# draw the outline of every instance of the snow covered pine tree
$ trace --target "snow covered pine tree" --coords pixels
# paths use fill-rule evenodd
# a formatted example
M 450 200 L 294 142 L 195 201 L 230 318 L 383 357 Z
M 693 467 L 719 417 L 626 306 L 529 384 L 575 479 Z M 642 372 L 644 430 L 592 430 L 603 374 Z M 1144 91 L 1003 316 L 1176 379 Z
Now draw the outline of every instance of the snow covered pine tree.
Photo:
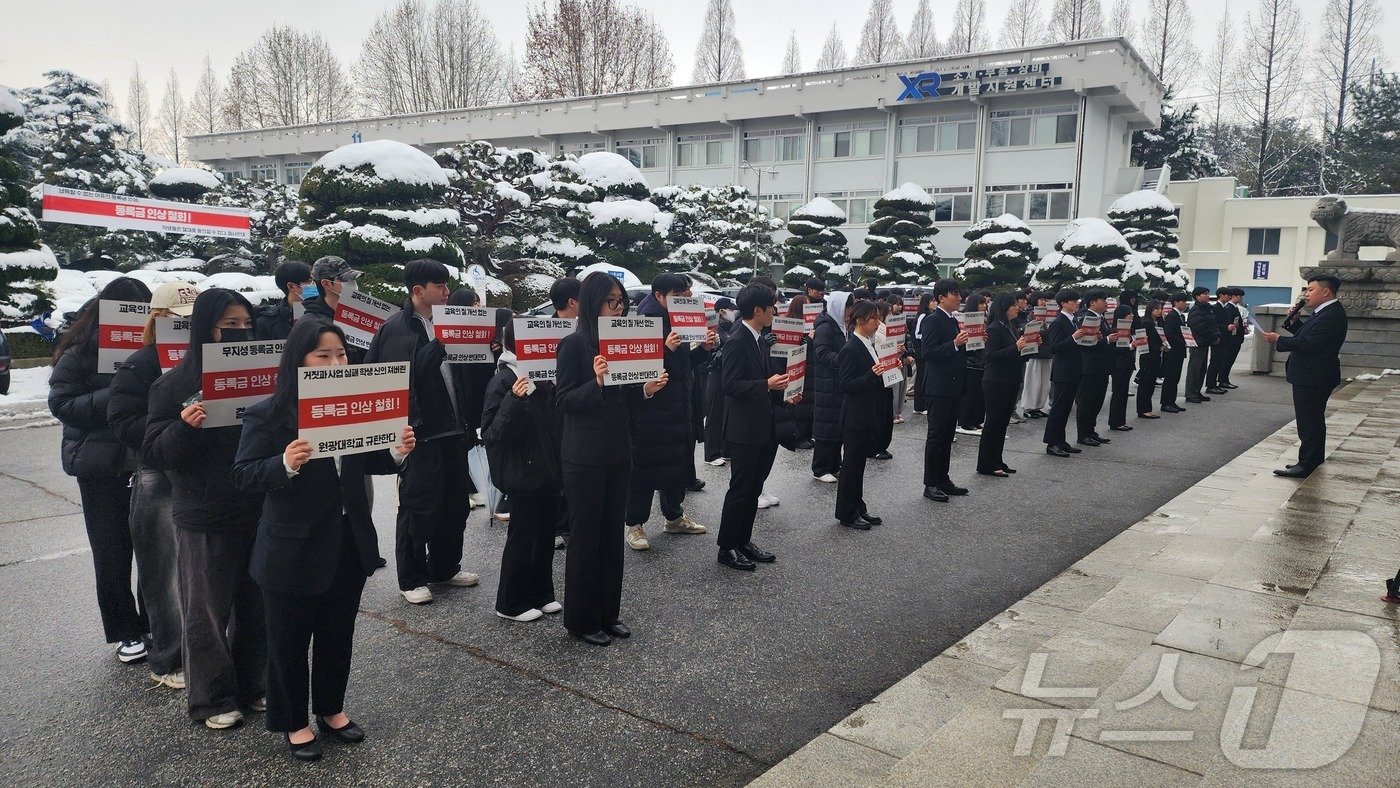
M 1031 231 L 1020 218 L 1010 214 L 1003 214 L 997 217 L 981 220 L 967 229 L 963 235 L 970 243 L 965 252 L 963 262 L 953 269 L 953 276 L 968 288 L 978 290 L 989 288 L 1005 289 L 1022 285 L 1027 281 L 1039 255 L 1038 245 L 1030 238 Z
M 1080 218 L 1070 222 L 1055 244 L 1055 251 L 1044 255 L 1034 267 L 1030 285 L 1052 291 L 1071 286 L 1094 287 L 1117 290 L 1123 286 L 1124 271 L 1132 252 L 1122 235 L 1104 220 L 1097 218 Z
M 1164 288 L 1175 290 L 1186 287 L 1189 278 L 1180 266 L 1177 230 L 1178 220 L 1173 203 L 1164 196 L 1153 190 L 1142 190 L 1127 194 L 1115 201 L 1108 210 L 1108 221 L 1118 231 L 1133 250 L 1133 254 L 1126 269 L 1125 286 L 1137 290 Z
M 24 171 L 19 161 L 27 155 L 21 128 L 25 120 L 25 108 L 9 89 L 0 85 L 0 326 L 11 326 L 25 323 L 53 307 L 53 295 L 46 283 L 56 279 L 59 264 L 49 247 L 39 242 L 40 227 L 26 205 L 27 193 L 23 181 Z
M 931 212 L 935 203 L 925 190 L 913 183 L 906 183 L 882 196 L 874 205 L 874 220 L 865 239 L 867 248 L 861 259 L 863 267 L 861 278 L 875 277 L 881 284 L 910 285 L 931 283 L 938 278 L 939 256 L 931 239 L 939 230 L 932 226 Z
M 666 270 L 702 274 L 716 281 L 747 278 L 761 261 L 765 261 L 772 244 L 772 233 L 783 226 L 781 221 L 773 218 L 749 194 L 746 188 L 732 185 L 714 186 L 689 185 L 661 187 L 653 190 L 652 200 L 663 210 L 674 215 L 667 241 L 672 250 L 661 264 Z
M 784 241 L 784 259 L 787 269 L 782 276 L 785 285 L 798 287 L 810 277 L 817 276 L 826 280 L 830 286 L 851 279 L 852 273 L 846 235 L 834 228 L 845 223 L 847 215 L 828 198 L 816 197 L 792 213 L 786 228 L 792 235 Z

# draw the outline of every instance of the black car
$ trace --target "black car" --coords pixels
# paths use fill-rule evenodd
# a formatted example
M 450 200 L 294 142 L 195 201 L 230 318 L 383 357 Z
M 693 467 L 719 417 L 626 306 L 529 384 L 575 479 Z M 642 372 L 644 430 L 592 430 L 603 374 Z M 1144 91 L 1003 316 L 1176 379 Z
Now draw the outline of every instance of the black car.
M 11 352 L 6 338 L 3 332 L 0 332 L 0 395 L 4 395 L 8 394 L 11 382 Z

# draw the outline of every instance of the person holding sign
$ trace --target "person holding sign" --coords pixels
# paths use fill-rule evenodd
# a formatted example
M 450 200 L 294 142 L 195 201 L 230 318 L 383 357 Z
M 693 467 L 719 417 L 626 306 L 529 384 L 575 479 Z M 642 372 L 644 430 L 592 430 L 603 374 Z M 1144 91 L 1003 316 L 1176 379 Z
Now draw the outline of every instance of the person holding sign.
M 1199 404 L 1211 400 L 1201 391 L 1209 369 L 1209 357 L 1212 352 L 1212 347 L 1219 343 L 1219 335 L 1214 309 L 1210 303 L 1210 292 L 1208 288 L 1198 285 L 1191 292 L 1193 303 L 1187 317 L 1187 325 L 1193 336 L 1196 345 L 1190 348 L 1186 382 L 1186 402 Z
M 350 744 L 363 742 L 365 732 L 345 714 L 344 701 L 350 671 L 355 622 L 365 581 L 378 567 L 377 537 L 364 481 L 366 474 L 394 475 L 416 444 L 412 427 L 403 427 L 393 448 L 331 457 L 316 457 L 313 444 L 298 436 L 307 412 L 299 395 L 299 369 L 347 366 L 346 342 L 341 328 L 318 321 L 302 321 L 290 331 L 279 366 L 276 393 L 247 409 L 232 474 L 235 485 L 263 503 L 248 569 L 261 590 L 266 615 L 268 656 L 267 730 L 283 734 L 296 760 L 319 760 L 323 751 L 307 717 L 308 693 L 319 731 Z
M 786 316 L 790 318 L 802 318 L 808 327 L 807 333 L 802 342 L 805 352 L 804 361 L 803 390 L 811 383 L 805 362 L 805 358 L 811 356 L 816 322 L 820 315 L 825 313 L 825 304 L 820 302 L 813 304 L 808 302 L 806 295 L 796 295 L 789 303 Z M 802 402 L 792 408 L 792 414 L 797 432 L 798 449 L 813 449 L 812 434 L 814 415 L 812 399 L 805 398 Z
M 631 412 L 643 399 L 653 397 L 667 385 L 667 374 L 643 384 L 605 385 L 610 362 L 600 353 L 599 318 L 625 316 L 629 300 L 617 279 L 600 270 L 587 276 L 580 286 L 578 328 L 559 342 L 556 381 L 558 409 L 562 412 L 561 453 L 563 488 L 568 503 L 570 539 L 566 556 L 564 625 L 572 636 L 592 645 L 608 646 L 614 638 L 630 637 L 630 629 L 619 620 L 623 572 L 623 527 L 632 462 Z
M 361 276 L 361 272 L 351 267 L 343 258 L 329 255 L 317 259 L 312 265 L 311 278 L 315 289 L 303 285 L 301 293 L 304 310 L 303 316 L 329 323 L 333 322 L 342 296 L 350 289 L 354 288 L 355 281 Z M 362 363 L 366 350 L 350 344 L 347 348 L 348 359 L 351 364 Z
M 813 405 L 812 437 L 814 446 L 811 467 L 814 479 L 826 483 L 836 483 L 842 462 L 840 417 L 841 397 L 838 387 L 838 365 L 839 353 L 847 341 L 844 325 L 844 312 L 851 294 L 838 291 L 824 296 L 826 311 L 817 318 L 811 352 L 807 362 L 811 383 L 809 396 Z M 807 291 L 812 292 L 811 282 Z
M 1105 400 L 1113 367 L 1112 347 L 1107 339 L 1113 332 L 1105 317 L 1108 293 L 1097 289 L 1086 292 L 1084 298 L 1085 306 L 1075 317 L 1080 327 L 1094 329 L 1083 337 L 1081 378 L 1075 401 L 1077 436 L 1077 444 L 1095 447 L 1112 442 L 1098 435 L 1096 425 Z
M 834 516 L 842 526 L 866 531 L 881 522 L 881 518 L 869 514 L 863 495 L 863 478 L 868 457 L 873 454 L 887 409 L 881 406 L 890 400 L 884 386 L 883 373 L 874 341 L 883 319 L 875 302 L 864 300 L 854 303 L 845 315 L 850 337 L 840 352 L 838 363 L 838 384 L 842 399 L 841 409 L 842 449 L 845 458 L 838 479 Z
M 141 459 L 143 465 L 169 469 L 173 488 L 172 515 L 176 527 L 188 713 L 211 729 L 226 729 L 242 724 L 244 710 L 265 710 L 266 650 L 263 599 L 248 569 L 262 504 L 262 495 L 250 495 L 234 486 L 232 469 L 243 425 L 203 427 L 208 416 L 203 403 L 204 346 L 250 340 L 253 308 L 240 293 L 215 287 L 200 294 L 193 305 L 189 348 L 179 366 L 153 383 Z
M 92 550 L 98 606 L 107 643 L 118 643 L 117 658 L 123 663 L 135 663 L 147 658 L 147 645 L 143 638 L 149 626 L 131 591 L 133 545 L 129 527 L 130 501 L 129 483 L 137 462 L 110 421 L 108 412 L 114 369 L 102 369 L 99 364 L 104 335 L 127 330 L 101 323 L 102 302 L 129 304 L 144 310 L 151 297 L 149 289 L 138 280 L 122 276 L 107 283 L 97 297 L 87 302 L 57 345 L 49 384 L 48 409 L 62 425 L 61 462 L 64 472 L 77 480 L 86 532 Z
M 1162 368 L 1163 344 L 1163 333 L 1161 329 L 1163 306 L 1161 301 L 1154 299 L 1147 303 L 1141 323 L 1145 332 L 1146 351 L 1139 355 L 1140 362 L 1138 371 L 1136 403 L 1138 417 L 1145 419 L 1157 419 L 1161 417 L 1153 412 L 1152 405 L 1157 378 Z M 1141 348 L 1133 348 L 1136 353 Z
M 1055 300 L 1058 308 L 1045 333 L 1044 342 L 1052 351 L 1050 408 L 1043 434 L 1043 442 L 1047 445 L 1046 453 L 1051 456 L 1066 458 L 1082 451 L 1071 446 L 1067 443 L 1066 429 L 1070 413 L 1073 407 L 1083 375 L 1082 370 L 1083 355 L 1082 348 L 1078 343 L 1081 338 L 1091 335 L 1097 330 L 1076 326 L 1073 316 L 1078 310 L 1080 295 L 1076 290 L 1064 289 L 1056 293 Z
M 1162 359 L 1162 390 L 1160 398 L 1161 410 L 1168 413 L 1179 413 L 1186 410 L 1176 404 L 1182 370 L 1186 360 L 1188 348 L 1182 330 L 1185 325 L 1186 306 L 1188 299 L 1186 292 L 1175 292 L 1169 298 L 1169 305 L 1164 305 L 1162 324 L 1165 346 Z
M 1004 462 L 1003 451 L 1007 431 L 1016 403 L 1023 372 L 1020 350 L 1035 340 L 1018 334 L 1014 324 L 1020 312 L 1018 293 L 1011 292 L 998 294 L 993 300 L 988 314 L 990 321 L 987 330 L 987 342 L 983 355 L 984 368 L 981 381 L 983 389 L 986 414 L 978 450 L 977 473 L 984 475 L 990 475 L 1004 478 L 1015 471 Z
M 1053 294 L 1046 292 L 1034 292 L 1031 299 L 1031 319 L 1025 324 L 1027 329 L 1039 326 L 1041 331 L 1023 331 L 1036 338 L 1036 350 L 1026 360 L 1022 391 L 1018 409 L 1025 418 L 1044 418 L 1048 416 L 1051 382 L 1050 378 L 1053 359 L 1051 346 L 1044 336 L 1044 330 L 1047 326 L 1047 303 L 1053 300 Z
M 1134 333 L 1142 326 L 1137 313 L 1139 292 L 1125 288 L 1120 294 L 1117 305 L 1113 311 L 1113 333 L 1115 338 L 1110 350 L 1112 360 L 1111 379 L 1111 392 L 1109 404 L 1109 430 L 1124 432 L 1134 429 L 1126 423 L 1130 382 L 1137 363 L 1137 350 L 1131 343 Z
M 959 413 L 959 404 L 965 388 L 967 367 L 965 347 L 969 338 L 968 333 L 961 330 L 954 314 L 961 301 L 960 284 L 954 279 L 942 279 L 934 284 L 934 296 L 938 306 L 921 322 L 921 363 L 928 366 L 925 393 L 929 405 L 923 477 L 925 499 L 948 503 L 950 495 L 966 495 L 968 490 L 954 484 L 950 478 L 951 448 Z
M 980 437 L 985 415 L 982 383 L 983 361 L 987 330 L 987 298 L 980 294 L 975 293 L 968 296 L 964 302 L 960 321 L 961 327 L 968 335 L 968 342 L 964 345 L 966 366 L 964 391 L 960 401 L 960 411 L 956 433 Z

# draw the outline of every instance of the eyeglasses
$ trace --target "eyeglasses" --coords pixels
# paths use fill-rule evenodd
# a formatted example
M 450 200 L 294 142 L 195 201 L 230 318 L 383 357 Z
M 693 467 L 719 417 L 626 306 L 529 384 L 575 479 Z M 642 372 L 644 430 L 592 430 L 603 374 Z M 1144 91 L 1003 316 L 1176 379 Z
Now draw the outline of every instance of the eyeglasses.
M 609 308 L 619 308 L 623 306 L 626 300 L 622 298 L 614 298 L 610 297 L 605 300 L 605 305 Z

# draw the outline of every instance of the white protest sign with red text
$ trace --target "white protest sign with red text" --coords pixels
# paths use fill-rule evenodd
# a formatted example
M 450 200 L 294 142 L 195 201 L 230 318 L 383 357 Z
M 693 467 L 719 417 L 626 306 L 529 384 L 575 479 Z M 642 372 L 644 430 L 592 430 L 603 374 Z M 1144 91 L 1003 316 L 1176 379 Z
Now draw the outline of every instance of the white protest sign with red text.
M 576 320 L 569 318 L 544 318 L 520 317 L 514 319 L 515 352 L 520 373 L 530 380 L 537 382 L 552 382 L 556 380 L 558 346 L 561 339 L 574 331 L 576 327 Z
M 143 347 L 143 332 L 150 310 L 149 303 L 103 300 L 98 303 L 98 319 L 99 323 L 97 373 L 111 374 L 135 352 Z
M 664 339 L 661 335 L 661 319 L 653 317 L 598 317 L 599 353 L 608 361 L 608 372 L 604 380 L 605 385 L 622 385 L 659 380 L 664 368 Z
M 277 370 L 284 344 L 283 340 L 222 343 L 207 343 L 202 346 L 203 368 L 201 394 L 206 414 L 202 427 L 208 428 L 232 426 L 241 423 L 244 410 L 274 393 L 276 388 Z
M 909 313 L 916 317 L 922 300 L 920 296 L 904 296 L 903 303 L 904 312 Z
M 335 324 L 343 329 L 348 343 L 362 349 L 368 349 L 373 338 L 385 321 L 400 308 L 357 289 L 346 289 L 342 294 L 336 308 L 334 319 Z
M 135 230 L 246 239 L 250 238 L 250 210 L 243 208 L 223 207 L 138 198 L 49 185 L 44 185 L 42 193 L 42 221 L 102 227 L 112 230 Z
M 803 304 L 803 318 L 805 329 L 809 331 L 815 330 L 815 325 L 818 318 L 825 308 L 825 302 L 817 302 Z
M 902 382 L 903 376 L 900 367 L 900 339 L 888 337 L 875 340 L 874 345 L 878 357 L 877 364 L 881 368 L 883 386 L 889 387 Z
M 185 355 L 191 338 L 191 317 L 166 316 L 157 318 L 155 326 L 157 353 L 162 372 L 168 371 L 178 365 Z
M 388 448 L 398 444 L 402 430 L 408 423 L 409 362 L 387 362 L 374 364 L 299 368 L 298 373 L 298 437 L 309 442 L 313 449 L 312 458 L 342 456 Z
M 698 297 L 687 297 L 671 295 L 667 297 L 666 304 L 671 330 L 677 333 L 682 341 L 702 343 L 707 340 L 708 332 L 706 313 L 703 299 Z
M 1042 320 L 1036 319 L 1027 322 L 1023 330 L 1022 337 L 1032 340 L 1030 343 L 1023 347 L 1020 354 L 1024 356 L 1033 354 L 1039 351 L 1041 344 L 1042 334 L 1045 324 Z M 1043 314 L 1043 308 L 1038 308 Z
M 775 348 L 781 346 L 793 346 L 802 344 L 806 330 L 803 319 L 797 318 L 778 317 L 773 320 L 772 329 L 776 344 Z M 775 350 L 771 355 L 780 355 Z
M 435 305 L 431 309 L 435 337 L 446 349 L 448 363 L 496 363 L 491 348 L 495 333 L 494 310 L 482 307 Z
M 1115 346 L 1121 348 L 1128 348 L 1133 347 L 1133 330 L 1132 326 L 1133 322 L 1131 318 L 1124 318 L 1116 320 Z
M 897 315 L 892 314 L 885 318 L 885 333 L 887 337 L 897 339 L 902 342 L 906 334 L 907 328 L 907 322 L 902 314 Z
M 784 400 L 789 400 L 804 393 L 807 356 L 807 349 L 805 345 L 799 345 L 787 351 L 785 373 L 789 378 L 783 393 Z
M 960 321 L 964 330 L 968 335 L 968 339 L 964 347 L 968 351 L 972 351 L 984 349 L 986 344 L 986 314 L 978 311 L 963 313 L 959 313 Z

